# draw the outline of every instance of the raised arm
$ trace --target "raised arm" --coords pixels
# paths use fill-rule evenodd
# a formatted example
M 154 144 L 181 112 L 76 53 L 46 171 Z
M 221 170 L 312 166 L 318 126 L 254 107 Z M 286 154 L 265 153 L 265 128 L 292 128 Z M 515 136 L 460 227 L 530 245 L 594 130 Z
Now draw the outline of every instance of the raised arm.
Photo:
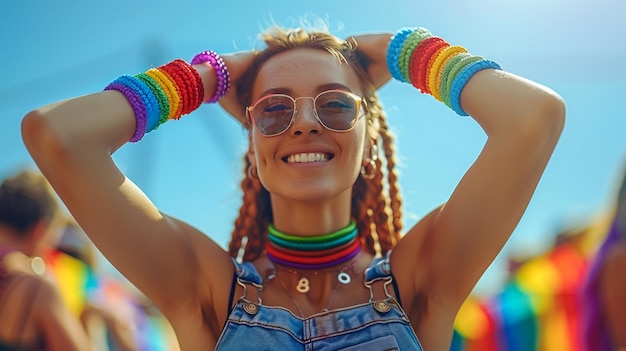
M 22 123 L 23 138 L 26 146 L 35 161 L 79 224 L 112 264 L 166 313 L 180 306 L 195 294 L 198 288 L 198 242 L 211 242 L 202 248 L 204 257 L 210 257 L 220 263 L 226 262 L 228 256 L 224 251 L 193 228 L 161 213 L 142 191 L 129 180 L 114 163 L 111 155 L 134 136 L 137 124 L 134 109 L 125 96 L 119 91 L 104 91 L 59 102 L 39 108 L 27 114 Z M 206 64 L 199 68 L 207 97 L 213 94 L 216 76 Z M 228 265 L 220 271 L 228 272 Z
M 461 95 L 461 107 L 481 125 L 488 137 L 485 145 L 477 159 L 462 178 L 448 201 L 433 217 L 428 230 L 429 244 L 424 247 L 433 253 L 429 284 L 446 291 L 455 303 L 461 304 L 508 239 L 520 220 L 532 196 L 558 140 L 564 124 L 565 107 L 561 98 L 548 88 L 512 74 L 496 70 L 485 70 L 475 74 L 469 81 Z
M 407 42 L 413 41 L 413 46 L 400 52 L 402 45 L 396 46 L 394 52 L 390 34 L 359 37 L 359 48 L 376 64 L 369 70 L 373 80 L 380 86 L 389 74 L 445 102 L 456 111 L 468 114 L 479 123 L 488 137 L 482 152 L 460 181 L 447 203 L 428 215 L 407 233 L 394 250 L 392 266 L 399 282 L 404 284 L 404 291 L 411 296 L 426 296 L 431 302 L 434 295 L 452 311 L 452 317 L 513 232 L 528 204 L 558 140 L 564 124 L 565 106 L 560 96 L 545 86 L 500 70 L 494 62 L 487 61 L 468 67 L 480 59 L 431 35 L 426 30 L 413 34 Z M 467 61 L 454 61 L 449 58 L 461 54 L 457 59 L 467 57 Z M 390 63 L 397 66 L 385 71 Z M 457 70 L 449 69 L 445 65 L 456 66 Z M 449 78 L 451 82 L 446 86 L 445 80 Z

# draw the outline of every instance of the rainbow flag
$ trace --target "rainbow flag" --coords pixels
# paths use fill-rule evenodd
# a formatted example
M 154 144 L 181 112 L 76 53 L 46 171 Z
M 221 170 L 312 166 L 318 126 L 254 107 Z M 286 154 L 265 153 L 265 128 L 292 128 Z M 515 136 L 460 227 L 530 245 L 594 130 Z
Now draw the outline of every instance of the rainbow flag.
M 480 299 L 472 297 L 467 300 L 460 310 L 455 321 L 455 331 L 451 350 L 458 351 L 491 350 L 506 351 L 550 351 L 554 350 L 567 351 L 583 351 L 581 336 L 580 292 L 588 264 L 588 257 L 575 241 L 569 241 L 560 244 L 544 254 L 532 258 L 525 262 L 512 274 L 502 290 L 489 298 Z

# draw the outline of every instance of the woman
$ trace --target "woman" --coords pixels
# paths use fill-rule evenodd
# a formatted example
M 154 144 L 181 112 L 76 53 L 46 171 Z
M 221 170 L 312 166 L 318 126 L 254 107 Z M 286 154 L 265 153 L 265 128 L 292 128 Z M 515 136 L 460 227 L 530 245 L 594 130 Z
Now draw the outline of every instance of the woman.
M 37 254 L 50 240 L 52 225 L 58 207 L 57 201 L 43 175 L 32 172 L 23 171 L 5 179 L 0 186 L 0 351 L 53 350 L 88 350 L 90 346 L 88 338 L 77 317 L 72 314 L 65 304 L 58 288 L 45 274 L 45 263 Z
M 23 136 L 30 153 L 82 227 L 108 259 L 161 309 L 176 331 L 182 350 L 231 349 L 391 349 L 444 350 L 450 347 L 454 318 L 462 303 L 507 240 L 522 215 L 557 142 L 564 123 L 564 105 L 560 97 L 548 88 L 500 70 L 496 63 L 480 59 L 421 28 L 405 29 L 397 33 L 363 35 L 341 40 L 324 32 L 274 28 L 264 34 L 266 49 L 221 57 L 212 51 L 198 54 L 190 64 L 178 60 L 134 76 L 121 76 L 102 92 L 46 106 L 30 112 L 23 121 Z M 203 101 L 217 101 L 249 130 L 242 205 L 228 253 L 194 227 L 164 214 L 115 166 L 110 155 L 128 141 L 136 141 L 164 121 L 193 111 Z M 489 135 L 485 147 L 445 205 L 439 206 L 404 233 L 391 137 L 376 92 L 392 75 L 440 98 L 462 115 L 470 114 Z
M 606 237 L 591 262 L 586 282 L 583 288 L 583 301 L 582 299 L 584 342 L 587 350 L 607 351 L 612 350 L 626 350 L 626 284 L 623 279 L 626 266 L 626 173 L 624 173 L 615 200 L 615 211 L 612 223 Z

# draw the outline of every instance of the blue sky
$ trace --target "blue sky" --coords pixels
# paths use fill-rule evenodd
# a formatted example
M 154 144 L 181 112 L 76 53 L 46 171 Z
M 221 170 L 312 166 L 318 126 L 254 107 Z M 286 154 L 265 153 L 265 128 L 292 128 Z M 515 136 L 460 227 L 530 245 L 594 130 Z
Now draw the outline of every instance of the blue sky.
M 404 26 L 423 26 L 452 43 L 465 46 L 470 52 L 499 62 L 506 70 L 545 84 L 561 94 L 569 105 L 565 131 L 525 215 L 505 249 L 478 286 L 487 292 L 501 281 L 506 255 L 522 252 L 535 252 L 549 246 L 556 232 L 568 224 L 586 220 L 606 208 L 626 155 L 626 119 L 622 100 L 626 90 L 626 25 L 622 18 L 626 4 L 613 0 L 534 0 L 524 1 L 484 0 L 410 1 L 404 0 L 326 1 L 168 1 L 62 1 L 4 0 L 0 6 L 0 177 L 33 164 L 20 139 L 19 122 L 27 111 L 50 102 L 101 90 L 104 86 L 121 74 L 134 74 L 177 58 L 189 60 L 199 51 L 210 49 L 224 53 L 254 48 L 258 32 L 272 22 L 291 26 L 307 14 L 327 19 L 334 34 L 341 36 L 377 31 L 393 32 Z M 245 132 L 216 105 L 205 105 L 180 121 L 169 123 L 137 144 L 127 145 L 114 156 L 119 166 L 166 212 L 191 223 L 225 246 L 240 204 L 239 181 L 243 175 L 241 160 L 246 143 Z M 485 136 L 471 118 L 461 118 L 429 96 L 422 95 L 408 85 L 392 81 L 379 91 L 397 138 L 406 225 L 410 225 L 446 199 L 482 147 Z

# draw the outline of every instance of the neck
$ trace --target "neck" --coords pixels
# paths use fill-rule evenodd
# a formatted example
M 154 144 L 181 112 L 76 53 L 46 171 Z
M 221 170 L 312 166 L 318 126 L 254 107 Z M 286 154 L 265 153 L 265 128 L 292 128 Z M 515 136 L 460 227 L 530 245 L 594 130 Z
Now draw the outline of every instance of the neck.
M 270 194 L 274 227 L 283 232 L 301 236 L 315 236 L 321 234 L 333 232 L 342 228 L 349 224 L 351 215 L 351 191 L 345 191 L 334 197 L 321 200 L 310 199 L 305 201 L 295 201 L 290 198 L 275 194 Z
M 361 249 L 361 245 L 357 233 L 356 223 L 352 220 L 349 225 L 339 230 L 322 235 L 312 236 L 298 236 L 287 234 L 277 230 L 272 224 L 269 228 L 269 239 L 266 245 L 266 253 L 268 257 L 272 262 L 298 269 L 323 269 L 344 263 L 355 257 Z

